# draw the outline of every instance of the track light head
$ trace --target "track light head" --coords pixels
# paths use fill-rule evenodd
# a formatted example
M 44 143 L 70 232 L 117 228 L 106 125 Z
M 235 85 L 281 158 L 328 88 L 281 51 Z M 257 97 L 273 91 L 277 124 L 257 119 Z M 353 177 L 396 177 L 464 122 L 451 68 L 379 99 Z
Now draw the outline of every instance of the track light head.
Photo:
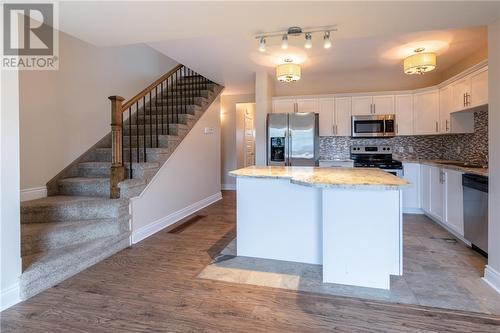
M 304 46 L 307 50 L 308 49 L 312 48 L 312 37 L 311 33 L 306 33 L 305 36 L 306 41 L 305 42 Z
M 261 37 L 259 43 L 259 51 L 261 52 L 265 52 L 266 50 L 266 39 L 263 37 Z
M 323 39 L 323 46 L 326 50 L 327 49 L 331 48 L 332 44 L 330 37 L 330 32 L 328 31 L 326 32 L 325 33 Z
M 288 35 L 286 34 L 284 34 L 282 38 L 281 47 L 281 49 L 285 50 L 288 49 Z

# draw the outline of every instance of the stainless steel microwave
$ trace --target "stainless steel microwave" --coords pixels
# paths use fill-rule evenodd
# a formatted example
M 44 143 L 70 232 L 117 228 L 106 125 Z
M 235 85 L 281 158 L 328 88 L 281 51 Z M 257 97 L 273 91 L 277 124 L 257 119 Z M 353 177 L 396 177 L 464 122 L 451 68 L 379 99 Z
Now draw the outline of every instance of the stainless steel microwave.
M 356 116 L 352 116 L 352 137 L 391 137 L 395 136 L 395 115 L 391 114 L 392 115 L 374 115 Z

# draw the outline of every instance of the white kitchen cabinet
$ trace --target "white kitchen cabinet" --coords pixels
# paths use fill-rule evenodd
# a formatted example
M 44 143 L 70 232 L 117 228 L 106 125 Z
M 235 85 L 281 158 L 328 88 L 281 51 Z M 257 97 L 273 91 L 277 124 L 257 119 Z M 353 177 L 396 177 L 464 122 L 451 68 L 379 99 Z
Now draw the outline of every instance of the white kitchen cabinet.
M 308 99 L 296 99 L 296 111 L 294 112 L 309 112 L 318 113 L 318 99 L 312 98 Z
M 481 105 L 488 104 L 488 68 L 484 68 L 470 75 L 471 84 L 469 101 L 469 107 L 476 107 Z
M 356 97 L 352 97 L 352 115 L 354 116 L 365 115 L 373 115 L 373 107 L 372 96 L 354 96 Z
M 407 180 L 411 184 L 403 190 L 403 212 L 408 213 L 415 213 L 419 212 L 421 207 L 420 196 L 420 164 L 416 163 L 403 163 L 404 174 L 403 178 Z
M 390 95 L 379 95 L 375 96 L 358 96 L 352 97 L 352 115 L 358 116 L 359 115 L 377 115 L 394 114 L 394 96 Z
M 471 91 L 470 77 L 466 77 L 452 84 L 452 96 L 453 100 L 452 105 L 452 111 L 454 112 L 464 110 L 468 108 L 468 97 Z
M 424 92 L 415 93 L 413 97 L 414 105 L 413 115 L 414 119 L 414 135 L 422 135 L 439 134 L 439 90 L 433 90 Z
M 420 203 L 422 210 L 426 213 L 430 214 L 430 202 L 431 198 L 430 191 L 431 191 L 430 184 L 431 176 L 430 178 L 431 171 L 431 167 L 427 165 L 420 165 Z
M 439 92 L 439 117 L 440 121 L 439 132 L 444 134 L 451 132 L 451 123 L 450 116 L 453 109 L 452 103 L 453 99 L 453 93 L 452 86 L 447 86 L 440 89 Z
M 430 215 L 436 219 L 441 222 L 443 221 L 444 213 L 444 173 L 440 167 L 430 166 L 430 207 L 429 211 Z
M 335 100 L 335 136 L 351 136 L 351 97 L 336 97 Z
M 273 100 L 273 113 L 294 113 L 295 111 L 295 99 L 282 99 L 278 100 Z
M 372 102 L 373 104 L 373 114 L 378 115 L 394 114 L 394 96 L 390 95 L 382 95 L 380 96 L 373 96 Z
M 318 101 L 319 126 L 319 136 L 333 136 L 335 133 L 335 102 L 333 97 L 331 98 L 320 98 Z
M 453 170 L 443 169 L 443 174 L 444 206 L 443 223 L 461 236 L 463 236 L 464 232 L 463 205 L 463 201 L 462 172 Z
M 413 95 L 408 94 L 406 95 L 395 95 L 395 104 L 396 126 L 396 135 L 413 135 Z

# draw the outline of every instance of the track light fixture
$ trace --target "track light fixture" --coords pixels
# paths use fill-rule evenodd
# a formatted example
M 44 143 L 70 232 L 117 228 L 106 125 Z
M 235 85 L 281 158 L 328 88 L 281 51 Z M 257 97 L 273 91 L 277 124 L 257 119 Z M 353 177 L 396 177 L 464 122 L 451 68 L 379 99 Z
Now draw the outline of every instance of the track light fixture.
M 265 52 L 266 50 L 266 39 L 263 37 L 261 37 L 259 43 L 259 51 L 261 52 Z
M 264 52 L 266 49 L 266 38 L 276 37 L 281 36 L 281 48 L 284 50 L 288 49 L 289 43 L 289 37 L 305 36 L 305 42 L 304 47 L 308 49 L 312 48 L 312 34 L 317 33 L 323 33 L 323 47 L 327 49 L 331 48 L 332 44 L 330 34 L 333 31 L 338 31 L 335 25 L 331 26 L 327 26 L 303 29 L 299 27 L 294 26 L 289 28 L 285 31 L 281 31 L 258 34 L 254 37 L 259 40 L 259 51 Z
M 284 34 L 282 38 L 281 47 L 281 49 L 285 50 L 288 49 L 288 35 L 286 34 Z

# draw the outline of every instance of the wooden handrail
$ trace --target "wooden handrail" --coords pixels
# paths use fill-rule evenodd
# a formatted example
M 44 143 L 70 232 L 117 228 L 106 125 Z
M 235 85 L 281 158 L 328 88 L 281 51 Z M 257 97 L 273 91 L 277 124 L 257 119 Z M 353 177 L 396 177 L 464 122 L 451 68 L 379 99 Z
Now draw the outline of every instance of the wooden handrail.
M 176 66 L 168 72 L 152 83 L 128 101 L 122 105 L 122 112 L 123 112 L 132 106 L 158 85 L 164 81 L 178 70 L 184 65 L 180 64 Z

